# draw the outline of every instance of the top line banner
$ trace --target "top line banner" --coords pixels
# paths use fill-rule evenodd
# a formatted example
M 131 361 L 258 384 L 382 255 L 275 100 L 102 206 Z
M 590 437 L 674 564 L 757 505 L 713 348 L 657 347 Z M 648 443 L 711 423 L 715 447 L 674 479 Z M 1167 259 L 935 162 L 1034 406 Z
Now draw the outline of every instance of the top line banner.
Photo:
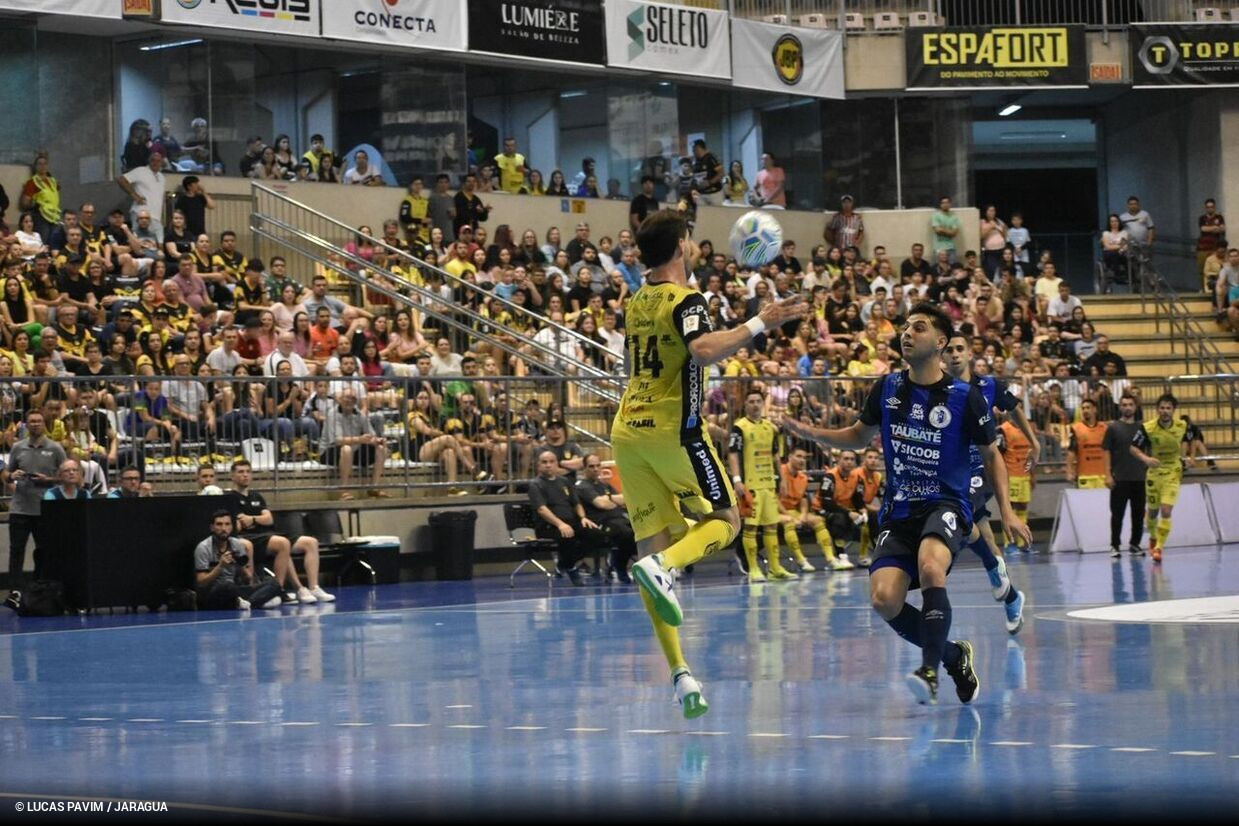
M 986 27 L 943 30 L 910 29 L 906 31 L 907 88 L 913 90 L 964 88 L 1088 87 L 1088 69 L 1084 26 L 1048 26 L 1043 27 Z
M 610 66 L 727 79 L 732 77 L 730 40 L 728 34 L 728 13 L 719 10 L 627 0 L 606 0 L 607 61 Z
M 1132 52 L 1133 85 L 1137 88 L 1162 88 L 1186 85 L 1225 87 L 1239 86 L 1239 25 L 1156 24 L 1152 25 L 1132 25 L 1129 40 Z
M 240 29 L 258 33 L 275 33 L 314 37 L 320 36 L 320 8 L 323 0 L 162 0 L 162 21 L 199 26 Z

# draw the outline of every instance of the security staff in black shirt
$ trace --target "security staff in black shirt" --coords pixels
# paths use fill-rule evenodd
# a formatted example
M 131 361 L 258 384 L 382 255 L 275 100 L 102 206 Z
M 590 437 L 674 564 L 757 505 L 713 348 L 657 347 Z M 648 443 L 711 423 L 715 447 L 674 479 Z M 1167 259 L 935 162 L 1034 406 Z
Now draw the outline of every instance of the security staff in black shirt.
M 538 456 L 538 475 L 530 485 L 529 494 L 531 504 L 539 518 L 536 533 L 540 538 L 557 540 L 558 544 L 557 572 L 568 577 L 574 585 L 584 585 L 584 580 L 576 567 L 588 549 L 598 547 L 607 540 L 599 525 L 587 517 L 583 506 L 571 482 L 559 474 L 559 459 L 553 450 L 544 450 Z
M 588 453 L 583 458 L 582 476 L 576 481 L 576 492 L 589 519 L 601 526 L 611 545 L 611 567 L 620 583 L 631 584 L 627 569 L 629 561 L 635 559 L 637 552 L 633 529 L 627 513 L 623 495 L 607 482 L 600 478 L 601 460 L 596 454 Z

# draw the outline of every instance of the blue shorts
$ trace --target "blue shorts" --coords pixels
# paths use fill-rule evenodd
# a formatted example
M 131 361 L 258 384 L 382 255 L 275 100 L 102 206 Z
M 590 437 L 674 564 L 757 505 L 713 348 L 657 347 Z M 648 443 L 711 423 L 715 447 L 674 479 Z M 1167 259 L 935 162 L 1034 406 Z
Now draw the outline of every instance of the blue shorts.
M 951 562 L 947 574 L 971 532 L 971 524 L 964 519 L 961 508 L 954 503 L 942 502 L 930 505 L 907 519 L 888 521 L 882 525 L 875 539 L 875 546 L 871 554 L 870 575 L 881 568 L 894 567 L 904 571 L 910 578 L 909 590 L 920 589 L 919 576 L 918 553 L 922 539 L 929 536 L 936 537 L 946 544 L 951 554 Z

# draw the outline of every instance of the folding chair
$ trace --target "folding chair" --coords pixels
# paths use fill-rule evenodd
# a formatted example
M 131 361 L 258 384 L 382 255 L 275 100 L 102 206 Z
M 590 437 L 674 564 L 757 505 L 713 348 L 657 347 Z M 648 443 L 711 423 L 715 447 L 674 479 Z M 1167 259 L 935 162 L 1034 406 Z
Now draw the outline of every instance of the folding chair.
M 546 576 L 550 585 L 553 581 L 553 574 L 533 557 L 540 550 L 553 553 L 557 547 L 557 543 L 551 539 L 539 538 L 536 533 L 536 514 L 528 503 L 504 503 L 505 525 L 509 533 L 509 539 L 512 545 L 522 548 L 526 557 L 510 575 L 510 588 L 515 588 L 515 577 L 527 564 L 531 564 Z

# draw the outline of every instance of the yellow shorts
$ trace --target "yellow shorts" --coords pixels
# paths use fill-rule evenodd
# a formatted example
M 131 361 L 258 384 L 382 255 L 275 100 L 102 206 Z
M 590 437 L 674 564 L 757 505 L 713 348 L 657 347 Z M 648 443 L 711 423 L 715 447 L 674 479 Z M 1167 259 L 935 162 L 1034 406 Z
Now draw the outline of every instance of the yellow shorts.
M 780 508 L 776 491 L 769 489 L 765 490 L 750 490 L 753 500 L 753 515 L 743 519 L 743 526 L 765 526 L 781 524 Z
M 635 537 L 638 541 L 652 537 L 665 529 L 671 529 L 673 535 L 682 535 L 685 529 L 685 511 L 698 516 L 736 506 L 736 496 L 725 468 L 711 440 L 705 439 L 688 444 L 652 439 L 645 432 L 638 438 L 617 429 L 613 433 L 613 454 L 624 484 L 625 500 Z
M 1031 477 L 1025 476 L 1009 476 L 1009 495 L 1013 504 L 1028 504 L 1031 500 L 1032 488 L 1031 481 Z
M 1086 476 L 1082 475 L 1078 479 L 1077 487 L 1080 489 L 1096 489 L 1105 488 L 1105 477 L 1101 475 L 1090 475 Z
M 1163 473 L 1151 472 L 1146 477 L 1146 506 L 1151 509 L 1161 506 L 1176 506 L 1179 497 L 1182 475 L 1178 472 Z

